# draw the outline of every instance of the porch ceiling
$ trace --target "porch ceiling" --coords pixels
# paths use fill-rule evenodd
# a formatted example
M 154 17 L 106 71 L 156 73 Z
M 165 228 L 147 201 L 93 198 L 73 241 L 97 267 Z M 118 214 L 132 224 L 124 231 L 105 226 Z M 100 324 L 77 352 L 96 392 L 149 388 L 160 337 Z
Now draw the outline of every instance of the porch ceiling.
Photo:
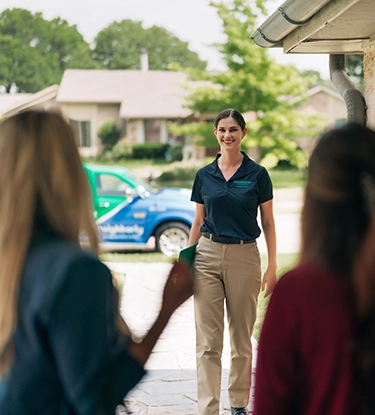
M 268 17 L 250 37 L 261 47 L 282 47 L 285 53 L 306 53 L 311 54 L 315 53 L 342 54 L 362 54 L 365 49 L 375 43 L 375 0 L 288 0 L 282 4 L 273 14 Z M 309 21 L 300 25 L 294 23 L 306 21 Z

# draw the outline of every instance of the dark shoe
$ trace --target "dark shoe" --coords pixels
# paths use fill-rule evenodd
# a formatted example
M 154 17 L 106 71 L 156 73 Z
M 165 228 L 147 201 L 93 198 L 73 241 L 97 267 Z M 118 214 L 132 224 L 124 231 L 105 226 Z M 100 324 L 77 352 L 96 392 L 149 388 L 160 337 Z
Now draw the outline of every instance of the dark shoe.
M 231 415 L 249 415 L 249 413 L 245 407 L 241 408 L 237 408 L 231 407 Z

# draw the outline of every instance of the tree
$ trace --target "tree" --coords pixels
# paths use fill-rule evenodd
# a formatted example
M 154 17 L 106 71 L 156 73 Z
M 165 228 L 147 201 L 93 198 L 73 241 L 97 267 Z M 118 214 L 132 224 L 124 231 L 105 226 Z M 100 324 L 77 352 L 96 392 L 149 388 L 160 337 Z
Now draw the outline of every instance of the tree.
M 74 26 L 70 26 L 65 20 L 58 18 L 49 21 L 44 19 L 42 13 L 32 14 L 29 10 L 15 8 L 6 10 L 0 14 L 0 83 L 8 93 L 14 84 L 20 92 L 36 92 L 51 85 L 60 83 L 64 70 L 68 68 L 93 68 L 98 66 L 91 57 L 91 51 L 88 44 Z
M 309 78 L 309 88 L 311 88 L 315 86 L 323 86 L 333 91 L 337 92 L 337 89 L 330 79 L 323 79 L 320 72 L 315 70 L 309 69 L 305 69 L 300 71 L 300 75 Z
M 259 147 L 261 162 L 269 167 L 276 165 L 279 160 L 286 160 L 297 166 L 306 165 L 306 156 L 298 146 L 296 138 L 316 136 L 321 126 L 318 117 L 306 117 L 296 111 L 307 97 L 308 85 L 312 82 L 309 76 L 301 76 L 295 67 L 290 65 L 286 66 L 277 64 L 269 55 L 266 49 L 259 48 L 249 37 L 254 30 L 258 14 L 264 12 L 264 0 L 228 0 L 224 2 L 210 2 L 211 6 L 216 8 L 223 25 L 226 41 L 216 45 L 226 63 L 227 70 L 213 74 L 196 71 L 190 74 L 193 80 L 205 80 L 211 83 L 204 87 L 194 88 L 188 100 L 188 107 L 198 113 L 217 113 L 230 106 L 242 112 L 255 111 L 258 117 L 255 121 L 248 123 L 248 133 L 243 143 L 246 148 Z M 199 125 L 188 124 L 180 127 L 176 126 L 171 127 L 175 134 L 192 134 L 196 137 L 196 143 L 210 147 L 215 140 L 212 133 L 212 121 L 208 127 L 206 123 Z
M 345 55 L 345 61 L 346 71 L 348 75 L 356 86 L 356 87 L 362 91 L 364 90 L 364 84 L 363 61 L 363 55 L 356 54 L 354 55 Z
M 95 47 L 93 53 L 94 59 L 101 63 L 104 69 L 140 69 L 140 55 L 143 50 L 148 52 L 149 68 L 152 70 L 168 70 L 171 64 L 177 63 L 182 67 L 193 67 L 203 69 L 206 67 L 206 62 L 201 60 L 196 52 L 189 50 L 188 43 L 182 41 L 164 28 L 157 26 L 153 26 L 147 29 L 143 28 L 142 23 L 138 21 L 134 21 L 128 19 L 118 22 L 114 22 L 106 28 L 99 32 L 95 39 Z

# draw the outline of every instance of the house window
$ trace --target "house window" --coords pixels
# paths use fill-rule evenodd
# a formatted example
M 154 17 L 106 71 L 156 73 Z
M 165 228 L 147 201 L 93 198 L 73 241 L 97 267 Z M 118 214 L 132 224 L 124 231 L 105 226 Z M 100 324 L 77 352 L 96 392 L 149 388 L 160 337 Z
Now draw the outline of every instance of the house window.
M 91 145 L 91 125 L 90 121 L 80 121 L 70 120 L 71 125 L 74 130 L 75 130 L 78 142 L 78 146 L 81 147 L 90 147 Z
M 160 120 L 152 119 L 145 119 L 144 121 L 145 141 L 146 142 L 160 142 L 160 132 L 161 124 Z

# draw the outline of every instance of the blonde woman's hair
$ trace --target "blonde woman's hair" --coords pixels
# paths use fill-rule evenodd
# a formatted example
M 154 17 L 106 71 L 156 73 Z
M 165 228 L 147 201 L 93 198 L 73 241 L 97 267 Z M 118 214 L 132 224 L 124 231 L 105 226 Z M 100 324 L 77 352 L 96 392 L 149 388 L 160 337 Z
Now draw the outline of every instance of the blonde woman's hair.
M 12 339 L 17 321 L 17 307 L 21 274 L 29 247 L 36 215 L 41 215 L 55 233 L 78 245 L 81 233 L 87 237 L 92 250 L 98 253 L 98 241 L 97 228 L 92 214 L 91 191 L 80 159 L 74 134 L 70 126 L 61 115 L 55 112 L 33 111 L 25 111 L 5 120 L 0 126 L 0 307 L 0 376 L 7 371 L 13 360 L 13 346 Z

